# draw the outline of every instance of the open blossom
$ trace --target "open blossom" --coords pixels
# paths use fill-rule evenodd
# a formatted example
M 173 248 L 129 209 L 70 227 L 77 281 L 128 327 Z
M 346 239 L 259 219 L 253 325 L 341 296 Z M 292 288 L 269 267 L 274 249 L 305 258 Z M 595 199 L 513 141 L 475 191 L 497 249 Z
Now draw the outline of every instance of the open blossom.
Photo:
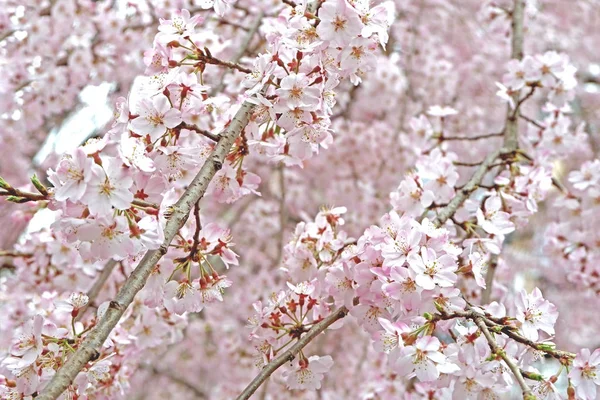
M 510 214 L 501 210 L 502 208 L 502 201 L 499 194 L 494 194 L 486 199 L 484 206 L 485 213 L 482 209 L 477 209 L 477 224 L 488 233 L 496 235 L 505 235 L 514 231 L 515 227 L 514 223 L 510 220 Z
M 213 7 L 215 11 L 219 16 L 223 16 L 237 0 L 200 0 L 196 2 L 201 8 L 206 9 Z
M 155 170 L 154 161 L 147 155 L 145 150 L 146 146 L 140 138 L 135 138 L 130 136 L 126 133 L 123 133 L 120 144 L 119 153 L 125 165 L 136 168 L 144 172 L 152 172 Z
M 139 116 L 132 120 L 130 124 L 131 130 L 136 133 L 142 135 L 149 135 L 153 142 L 157 140 L 166 133 L 167 128 L 173 128 L 180 124 L 182 120 L 180 110 L 172 107 L 167 97 L 163 94 L 159 94 L 150 99 L 143 98 L 138 107 Z
M 44 322 L 44 318 L 40 315 L 36 315 L 33 320 L 28 322 L 23 328 L 23 330 L 18 337 L 16 342 L 11 349 L 11 355 L 15 356 L 20 358 L 18 365 L 21 367 L 32 364 L 42 352 L 43 348 L 42 337 L 42 330 Z
M 406 260 L 409 255 L 418 252 L 422 235 L 420 231 L 415 228 L 408 228 L 408 230 L 400 230 L 394 233 L 393 237 L 386 238 L 385 244 L 382 245 L 382 255 L 384 258 L 384 266 L 395 267 L 393 266 L 399 267 L 403 266 Z
M 316 109 L 320 101 L 320 90 L 314 86 L 308 86 L 311 84 L 311 80 L 305 73 L 294 74 L 292 73 L 281 80 L 280 87 L 276 90 L 279 97 L 281 106 L 283 109 L 287 108 L 292 109 L 300 107 L 310 110 Z
M 173 280 L 167 283 L 164 288 L 164 305 L 167 310 L 180 315 L 186 312 L 200 312 L 203 308 L 201 295 L 198 282 L 191 284 L 186 281 L 180 282 Z
M 194 29 L 197 24 L 202 22 L 203 17 L 199 14 L 191 18 L 190 12 L 185 9 L 175 11 L 171 19 L 170 20 L 160 19 L 160 24 L 157 29 L 162 33 L 157 35 L 157 39 L 163 40 L 163 43 L 167 43 L 180 37 L 184 37 L 192 35 L 194 33 Z
M 59 201 L 63 201 L 68 199 L 72 201 L 78 201 L 84 195 L 88 183 L 92 176 L 91 172 L 92 162 L 81 148 L 77 148 L 72 155 L 67 155 L 60 161 L 56 171 L 48 170 L 48 178 L 55 188 L 54 194 L 54 198 Z
M 569 182 L 571 182 L 576 189 L 581 190 L 585 190 L 589 187 L 593 186 L 600 187 L 600 160 L 596 159 L 596 160 L 587 162 L 582 165 L 580 170 L 577 170 L 570 173 L 569 178 Z
M 449 361 L 445 355 L 440 351 L 441 343 L 438 338 L 431 336 L 425 336 L 418 338 L 414 345 L 406 346 L 400 350 L 400 354 L 394 368 L 400 373 L 406 376 L 414 374 L 421 381 L 432 381 L 438 379 L 441 373 L 451 373 L 460 370 L 458 366 Z
M 112 213 L 112 207 L 119 210 L 124 210 L 129 208 L 133 199 L 133 195 L 129 190 L 133 182 L 127 171 L 115 159 L 109 158 L 103 158 L 103 166 L 95 164 L 92 167 L 92 176 L 88 184 L 86 192 L 85 201 L 90 211 L 94 215 L 106 216 Z
M 412 270 L 416 272 L 416 284 L 426 290 L 433 290 L 436 284 L 441 287 L 451 287 L 457 279 L 456 272 L 456 263 L 453 257 L 447 254 L 438 257 L 435 250 L 422 245 L 420 253 L 411 255 L 407 260 Z
M 470 267 L 470 271 L 473 275 L 478 286 L 485 289 L 486 288 L 485 275 L 487 268 L 487 259 L 480 252 L 474 252 L 469 254 L 468 261 L 468 266 Z
M 319 10 L 319 17 L 321 20 L 317 28 L 317 32 L 322 40 L 328 40 L 342 46 L 350 42 L 351 39 L 359 35 L 363 29 L 363 25 L 356 10 L 348 4 L 346 0 L 326 1 Z
M 596 399 L 597 387 L 595 386 L 600 385 L 600 349 L 596 349 L 591 355 L 589 349 L 584 348 L 580 350 L 573 362 L 573 366 L 569 376 L 579 398 L 583 400 L 592 400 Z
M 283 375 L 286 383 L 289 389 L 316 390 L 321 388 L 321 382 L 324 378 L 324 374 L 329 371 L 333 364 L 333 360 L 331 356 L 325 356 L 321 357 L 317 355 L 299 360 L 298 365 L 284 370 Z
M 515 300 L 517 311 L 516 318 L 521 324 L 521 330 L 524 336 L 530 340 L 537 341 L 539 337 L 538 330 L 541 330 L 550 335 L 554 335 L 554 325 L 558 317 L 558 312 L 555 306 L 547 300 L 544 299 L 540 290 L 536 287 L 529 295 L 523 290 L 518 294 Z
M 80 309 L 84 307 L 88 304 L 89 298 L 86 294 L 82 293 L 72 293 L 67 300 L 60 300 L 56 302 L 57 309 L 66 311 L 70 313 L 73 317 L 77 316 Z
M 383 331 L 378 331 L 373 334 L 374 344 L 375 348 L 387 354 L 392 354 L 392 360 L 394 360 L 400 350 L 404 345 L 402 337 L 402 334 L 411 332 L 411 330 L 409 326 L 401 322 L 393 322 L 384 318 L 379 318 L 379 322 L 384 329 Z
M 386 1 L 368 10 L 359 10 L 364 26 L 361 33 L 362 36 L 367 38 L 374 34 L 378 36 L 380 44 L 385 48 L 389 38 L 388 30 L 394 19 L 395 6 L 393 1 Z

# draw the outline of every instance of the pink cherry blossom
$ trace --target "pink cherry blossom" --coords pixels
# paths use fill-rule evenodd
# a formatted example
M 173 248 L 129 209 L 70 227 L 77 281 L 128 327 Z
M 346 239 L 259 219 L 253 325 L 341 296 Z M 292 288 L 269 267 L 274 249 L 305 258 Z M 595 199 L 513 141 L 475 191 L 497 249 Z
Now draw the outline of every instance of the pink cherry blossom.
M 165 133 L 168 128 L 174 128 L 182 122 L 180 110 L 172 107 L 169 100 L 166 96 L 160 94 L 153 97 L 151 100 L 145 99 L 138 105 L 139 111 L 139 116 L 132 120 L 130 124 L 131 130 L 136 133 L 142 135 L 149 135 L 152 141 L 156 141 Z

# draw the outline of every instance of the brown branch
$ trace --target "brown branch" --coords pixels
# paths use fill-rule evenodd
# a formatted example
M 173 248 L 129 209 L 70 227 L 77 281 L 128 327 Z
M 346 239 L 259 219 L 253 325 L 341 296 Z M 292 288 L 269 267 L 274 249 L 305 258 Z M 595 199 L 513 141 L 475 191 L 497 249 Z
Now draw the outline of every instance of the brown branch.
M 438 227 L 443 225 L 449 218 L 453 216 L 464 202 L 469 197 L 471 193 L 478 189 L 488 170 L 498 157 L 512 153 L 513 149 L 501 149 L 493 152 L 488 155 L 461 190 L 457 192 L 448 205 L 438 212 L 437 216 L 433 222 Z
M 85 338 L 74 353 L 67 359 L 65 363 L 56 373 L 37 398 L 37 400 L 55 400 L 68 388 L 81 370 L 86 366 L 89 361 L 98 357 L 105 341 L 137 294 L 144 286 L 151 272 L 162 257 L 166 254 L 170 244 L 180 229 L 186 223 L 192 208 L 204 195 L 212 179 L 220 169 L 234 142 L 248 124 L 254 105 L 246 101 L 242 105 L 227 128 L 221 134 L 221 139 L 218 143 L 208 159 L 175 205 L 171 207 L 171 213 L 164 230 L 165 239 L 159 249 L 148 251 L 131 274 L 126 280 L 102 317 L 94 328 Z
M 546 127 L 540 123 L 531 118 L 519 113 L 519 117 L 530 123 L 535 126 L 543 130 L 544 129 L 546 129 Z
M 195 125 L 184 123 L 183 123 L 178 127 L 180 128 L 194 131 L 206 137 L 215 142 L 219 142 L 219 135 L 216 135 L 206 130 L 200 128 Z
M 475 317 L 474 321 L 486 339 L 491 350 L 496 355 L 501 357 L 512 372 L 520 386 L 522 391 L 524 400 L 530 400 L 535 399 L 531 390 L 525 381 L 520 370 L 512 359 L 508 356 L 504 350 L 499 347 L 484 321 L 481 317 Z
M 450 137 L 444 136 L 442 135 L 437 138 L 439 141 L 475 141 L 489 138 L 498 137 L 502 137 L 504 134 L 504 132 L 500 132 L 496 133 L 492 133 L 484 134 L 476 136 L 468 137 L 470 136 L 458 136 Z
M 33 257 L 33 253 L 25 253 L 7 250 L 0 250 L 0 257 L 14 257 L 16 258 L 20 257 L 25 258 L 29 258 Z
M 206 399 L 206 393 L 205 393 L 194 385 L 181 377 L 172 372 L 168 370 L 160 370 L 154 366 L 146 365 L 142 364 L 141 367 L 150 371 L 153 375 L 165 377 L 174 382 L 188 389 L 195 394 L 196 398 L 201 399 Z
M 264 16 L 264 12 L 260 11 L 251 27 L 249 28 L 248 32 L 236 54 L 234 56 L 232 60 L 235 64 L 239 62 L 246 52 L 254 36 L 258 30 L 261 24 L 262 20 Z M 227 69 L 221 76 L 219 83 L 211 92 L 212 95 L 222 92 L 225 86 L 224 80 L 228 73 Z
M 236 399 L 239 400 L 246 400 L 250 398 L 263 383 L 282 365 L 293 360 L 298 353 L 309 343 L 321 333 L 338 320 L 344 318 L 348 312 L 347 308 L 344 306 L 335 311 L 327 317 L 313 326 L 308 332 L 286 351 L 274 359 L 261 370 L 261 371 Z
M 518 142 L 518 138 L 520 107 L 526 100 L 532 96 L 535 91 L 535 87 L 532 87 L 527 95 L 519 101 L 520 91 L 516 92 L 513 96 L 513 101 L 516 105 L 514 111 L 511 111 L 510 106 L 507 106 L 507 112 L 504 143 L 504 148 L 512 150 L 517 150 L 519 146 Z M 524 0 L 514 0 L 514 5 L 512 13 L 512 48 L 511 54 L 512 58 L 520 60 L 523 58 L 524 26 Z M 493 289 L 494 275 L 497 268 L 490 268 L 486 277 L 486 292 L 484 292 L 484 296 L 490 297 Z
M 475 321 L 476 318 L 481 318 L 490 329 L 496 333 L 501 333 L 514 340 L 525 345 L 559 360 L 567 360 L 575 358 L 576 354 L 560 350 L 555 349 L 547 343 L 539 343 L 530 340 L 517 333 L 515 326 L 507 325 L 509 318 L 494 318 L 488 315 L 484 315 L 476 312 L 472 308 L 466 311 L 454 311 L 450 313 L 443 311 L 439 314 L 435 314 L 431 320 L 433 324 L 439 320 L 448 320 L 456 318 L 460 318 L 469 319 Z
M 139 199 L 135 199 L 130 203 L 132 204 L 141 207 L 146 208 L 150 208 L 159 209 L 159 205 L 158 205 L 154 203 L 148 202 Z

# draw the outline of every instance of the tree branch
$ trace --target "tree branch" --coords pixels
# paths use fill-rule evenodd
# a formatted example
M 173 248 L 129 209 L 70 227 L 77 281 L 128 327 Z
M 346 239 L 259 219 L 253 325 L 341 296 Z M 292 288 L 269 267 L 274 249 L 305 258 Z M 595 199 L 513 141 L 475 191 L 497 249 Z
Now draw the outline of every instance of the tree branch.
M 301 338 L 292 346 L 286 351 L 274 359 L 261 370 L 261 371 L 236 399 L 239 400 L 246 400 L 250 398 L 263 383 L 282 365 L 293 360 L 298 353 L 309 343 L 321 333 L 338 320 L 344 318 L 348 312 L 347 308 L 343 306 L 315 325 Z
M 241 59 L 244 55 L 248 48 L 254 36 L 258 30 L 261 24 L 262 20 L 264 16 L 264 12 L 260 11 L 251 27 L 250 27 L 246 36 L 240 47 L 232 60 L 232 62 L 237 64 Z M 224 81 L 229 71 L 225 70 L 221 77 L 218 85 L 212 90 L 211 94 L 219 93 L 223 91 L 225 85 Z
M 246 101 L 237 112 L 230 124 L 220 135 L 220 139 L 210 156 L 176 204 L 172 208 L 172 213 L 165 227 L 165 240 L 159 249 L 148 251 L 138 265 L 125 282 L 103 316 L 95 327 L 86 337 L 75 352 L 67 360 L 37 398 L 37 400 L 55 400 L 65 391 L 88 362 L 98 356 L 103 344 L 137 294 L 144 286 L 155 265 L 166 254 L 170 244 L 179 230 L 186 222 L 194 204 L 202 198 L 215 174 L 221 169 L 225 158 L 234 142 L 248 123 L 254 105 Z
M 504 143 L 504 148 L 515 150 L 519 147 L 518 138 L 520 108 L 523 103 L 533 95 L 536 87 L 532 87 L 529 93 L 523 99 L 519 99 L 520 91 L 513 94 L 513 102 L 516 105 L 514 111 L 511 111 L 510 106 L 507 106 L 507 112 Z M 524 20 L 524 0 L 514 0 L 514 7 L 512 13 L 512 45 L 511 58 L 520 60 L 523 58 L 524 32 L 523 34 Z M 483 295 L 488 303 L 492 292 L 495 272 L 496 268 L 490 265 L 486 277 L 486 290 Z
M 439 142 L 440 141 L 475 141 L 489 138 L 498 137 L 502 137 L 504 134 L 504 132 L 499 132 L 495 133 L 491 133 L 474 136 L 468 137 L 470 136 L 452 136 L 448 137 L 444 136 L 443 135 L 438 137 Z
M 181 377 L 172 372 L 168 370 L 159 370 L 157 367 L 149 365 L 141 365 L 141 367 L 150 371 L 154 375 L 159 376 L 163 376 L 176 383 L 188 389 L 195 394 L 197 399 L 206 399 L 206 393 L 205 393 L 194 385 Z
M 475 317 L 474 321 L 488 342 L 490 348 L 493 353 L 501 357 L 512 372 L 520 386 L 522 391 L 524 400 L 530 400 L 535 399 L 531 390 L 525 381 L 518 366 L 515 363 L 506 353 L 504 349 L 500 349 L 494 338 L 490 332 L 487 326 L 481 317 Z

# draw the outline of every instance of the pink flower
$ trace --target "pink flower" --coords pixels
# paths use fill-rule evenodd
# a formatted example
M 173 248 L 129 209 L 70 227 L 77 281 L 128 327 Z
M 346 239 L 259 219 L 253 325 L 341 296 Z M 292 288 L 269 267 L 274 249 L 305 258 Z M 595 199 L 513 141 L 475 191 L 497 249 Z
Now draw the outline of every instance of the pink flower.
M 55 302 L 57 309 L 63 311 L 70 313 L 73 317 L 77 316 L 79 310 L 88 304 L 89 298 L 86 294 L 78 292 L 80 293 L 73 293 L 69 296 L 68 300 L 60 300 Z
M 194 33 L 194 29 L 197 24 L 202 22 L 203 19 L 201 15 L 190 17 L 190 12 L 185 9 L 174 11 L 174 13 L 171 20 L 160 19 L 160 24 L 157 29 L 162 33 L 157 35 L 157 38 L 161 39 L 165 43 L 174 40 L 176 40 L 180 37 L 184 37 L 192 35 Z
M 90 259 L 123 259 L 130 255 L 134 252 L 134 244 L 130 236 L 130 231 L 124 217 L 118 216 L 113 219 L 106 219 L 102 218 L 92 219 L 88 219 L 85 224 L 79 227 L 77 237 L 80 241 L 90 242 L 89 248 L 80 248 L 81 255 Z
M 551 303 L 543 298 L 540 290 L 536 287 L 529 295 L 523 290 L 516 296 L 515 303 L 517 312 L 515 317 L 521 324 L 521 330 L 524 336 L 530 340 L 537 341 L 539 337 L 538 330 L 541 330 L 550 335 L 554 335 L 554 325 L 558 317 L 558 312 L 555 306 Z
M 514 231 L 515 227 L 514 223 L 510 220 L 510 216 L 507 212 L 501 211 L 502 207 L 502 202 L 500 197 L 498 194 L 494 194 L 487 198 L 484 204 L 485 213 L 481 208 L 476 211 L 478 225 L 489 234 L 498 235 L 505 235 Z
M 447 254 L 437 257 L 435 250 L 422 246 L 421 249 L 421 255 L 415 254 L 408 257 L 408 262 L 411 269 L 417 273 L 415 280 L 419 286 L 426 290 L 430 290 L 434 289 L 436 284 L 441 287 L 450 287 L 456 282 L 457 278 L 455 273 L 456 269 L 456 263 L 453 257 Z
M 414 374 L 421 381 L 432 381 L 438 379 L 441 373 L 451 373 L 459 370 L 458 366 L 448 361 L 445 355 L 439 351 L 441 344 L 438 338 L 431 336 L 426 336 L 418 338 L 414 346 L 407 346 L 400 350 L 400 355 L 395 365 L 395 369 L 400 373 L 407 376 Z
M 469 267 L 471 268 L 471 272 L 474 276 L 477 285 L 485 289 L 486 287 L 485 276 L 484 276 L 487 270 L 487 259 L 478 252 L 474 252 L 469 255 L 468 259 L 469 263 Z
M 133 132 L 142 135 L 150 135 L 152 142 L 156 141 L 166 132 L 167 128 L 174 128 L 182 122 L 181 114 L 180 110 L 172 107 L 167 97 L 163 94 L 159 94 L 150 99 L 144 98 L 139 105 L 139 116 L 130 122 L 130 127 Z
M 365 13 L 361 15 L 361 20 L 365 25 L 361 33 L 363 37 L 367 38 L 374 34 L 376 34 L 381 45 L 385 48 L 389 38 L 388 30 L 394 20 L 395 6 L 393 1 L 386 1 L 374 7 Z
M 24 327 L 16 342 L 11 348 L 11 355 L 21 358 L 19 359 L 18 366 L 22 368 L 33 363 L 42 352 L 43 348 L 42 337 L 42 330 L 44 322 L 44 318 L 40 315 L 36 315 L 33 320 L 28 322 Z
M 197 3 L 201 8 L 206 9 L 213 7 L 215 11 L 218 15 L 222 17 L 236 0 L 199 0 Z
M 390 194 L 390 201 L 394 209 L 411 216 L 416 216 L 421 214 L 425 209 L 431 205 L 435 197 L 435 195 L 429 190 L 424 190 L 418 176 L 410 173 L 400 184 L 400 185 L 396 191 Z
M 309 110 L 314 110 L 318 107 L 320 100 L 320 90 L 314 86 L 309 86 L 311 82 L 305 73 L 294 74 L 292 73 L 281 80 L 280 87 L 276 91 L 277 94 L 280 100 L 277 104 L 282 111 L 286 109 L 294 109 L 300 107 Z
M 571 182 L 576 189 L 581 190 L 585 190 L 589 187 L 596 186 L 600 186 L 600 160 L 597 159 L 593 161 L 587 161 L 582 165 L 580 170 L 573 171 L 569 175 L 569 182 Z
M 519 60 L 513 59 L 508 62 L 507 67 L 508 72 L 504 75 L 503 80 L 503 84 L 510 89 L 517 91 L 525 86 L 525 72 L 522 64 Z
M 324 374 L 329 371 L 333 364 L 333 360 L 331 356 L 320 357 L 315 355 L 308 358 L 300 359 L 297 366 L 290 369 L 284 369 L 283 376 L 289 389 L 310 390 L 316 390 L 321 388 L 321 382 L 324 378 Z
M 404 323 L 400 322 L 393 322 L 384 318 L 379 318 L 379 321 L 384 330 L 375 332 L 373 336 L 374 340 L 374 346 L 377 350 L 387 354 L 392 354 L 392 361 L 396 360 L 397 354 L 404 345 L 402 337 L 402 334 L 411 332 L 410 327 Z
M 600 349 L 596 349 L 590 356 L 590 349 L 585 348 L 580 350 L 573 362 L 572 370 L 569 374 L 569 377 L 576 390 L 577 397 L 583 400 L 592 400 L 596 399 L 597 385 L 600 385 Z
M 174 280 L 169 282 L 165 285 L 164 292 L 164 306 L 169 311 L 181 315 L 187 312 L 199 312 L 203 309 L 202 298 L 201 294 L 199 290 L 199 286 L 196 281 L 192 286 L 187 281 L 179 282 Z
M 133 182 L 126 169 L 114 158 L 102 158 L 103 164 L 102 166 L 95 164 L 92 167 L 92 176 L 89 181 L 85 195 L 82 199 L 87 204 L 91 214 L 102 216 L 107 216 L 112 214 L 112 208 L 120 210 L 125 210 L 129 208 L 133 199 L 133 195 L 129 190 Z
M 340 46 L 348 44 L 351 40 L 359 35 L 363 29 L 363 25 L 356 11 L 344 0 L 326 1 L 319 10 L 319 17 L 321 20 L 317 28 L 317 32 L 322 40 L 326 40 L 331 41 Z
M 373 53 L 377 46 L 377 44 L 372 40 L 359 37 L 352 40 L 352 42 L 341 52 L 341 68 L 345 70 L 354 70 L 361 68 L 373 66 L 376 61 L 376 59 Z
M 155 170 L 154 161 L 148 157 L 145 150 L 146 146 L 141 139 L 132 137 L 126 132 L 124 132 L 121 137 L 119 149 L 119 153 L 125 165 L 136 168 L 144 172 L 152 172 Z
M 91 177 L 92 161 L 79 146 L 74 152 L 72 156 L 67 155 L 60 161 L 56 171 L 48 170 L 48 178 L 55 188 L 54 193 L 54 198 L 59 201 L 63 201 L 67 200 L 76 201 L 80 200 L 85 192 Z

